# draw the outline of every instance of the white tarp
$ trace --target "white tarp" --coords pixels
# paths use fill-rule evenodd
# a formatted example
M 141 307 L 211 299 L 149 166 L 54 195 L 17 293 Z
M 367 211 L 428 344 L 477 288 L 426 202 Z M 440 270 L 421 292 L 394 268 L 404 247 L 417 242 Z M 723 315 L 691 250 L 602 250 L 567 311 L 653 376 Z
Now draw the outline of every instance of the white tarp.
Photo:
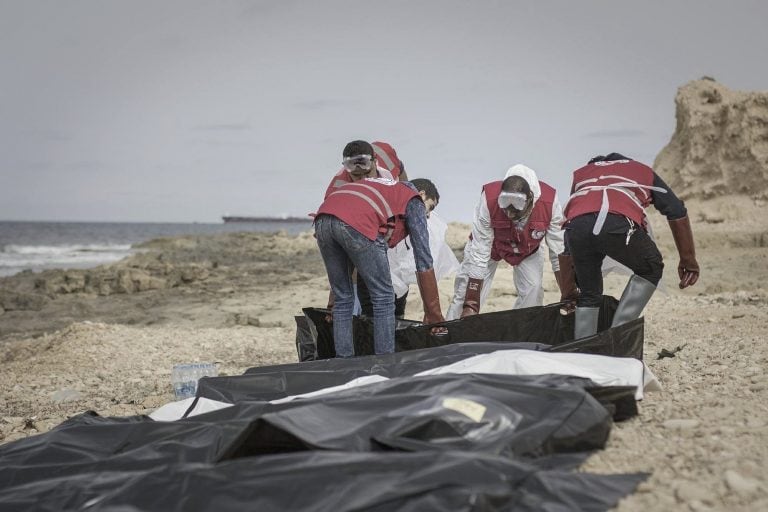
M 636 386 L 636 399 L 642 399 L 644 390 L 653 391 L 661 389 L 659 382 L 643 362 L 636 359 L 577 353 L 558 353 L 524 350 L 507 350 L 477 355 L 449 365 L 424 371 L 416 375 L 433 375 L 451 373 L 481 373 L 515 375 L 534 375 L 551 374 L 570 375 L 587 378 L 602 386 Z

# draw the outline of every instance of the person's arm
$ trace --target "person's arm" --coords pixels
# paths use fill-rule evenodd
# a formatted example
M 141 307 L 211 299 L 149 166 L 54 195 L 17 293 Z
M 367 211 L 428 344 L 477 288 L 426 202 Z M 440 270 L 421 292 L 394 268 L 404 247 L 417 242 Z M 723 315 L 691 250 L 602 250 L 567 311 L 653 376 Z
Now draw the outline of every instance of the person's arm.
M 560 266 L 558 256 L 564 252 L 564 232 L 562 225 L 565 219 L 563 213 L 562 207 L 559 201 L 558 196 L 556 192 L 553 203 L 551 220 L 547 229 L 545 237 L 546 243 L 548 248 L 549 256 L 553 272 L 560 271 Z
M 700 273 L 700 268 L 695 255 L 695 246 L 690 223 L 684 203 L 680 200 L 663 180 L 654 172 L 654 178 L 653 185 L 665 189 L 666 193 L 652 191 L 652 200 L 655 208 L 667 218 L 680 259 L 678 265 L 679 285 L 681 289 L 694 285 L 698 280 Z
M 472 235 L 465 248 L 463 265 L 466 265 L 467 277 L 467 283 L 464 295 L 464 302 L 462 308 L 461 318 L 480 313 L 480 300 L 483 284 L 489 273 L 488 267 L 494 235 L 485 193 L 483 192 L 476 207 L 472 229 Z
M 468 277 L 476 279 L 486 279 L 488 272 L 488 267 L 494 235 L 490 220 L 490 213 L 488 209 L 485 193 L 483 191 L 479 201 L 476 206 L 472 229 L 472 238 L 468 243 L 465 255 L 467 261 Z
M 687 216 L 687 210 L 682 200 L 680 200 L 672 190 L 663 180 L 663 179 L 654 172 L 653 186 L 661 188 L 666 192 L 651 190 L 652 201 L 654 208 L 667 218 L 669 221 L 680 219 Z
M 409 201 L 406 207 L 406 225 L 409 231 L 416 267 L 416 276 L 424 311 L 424 324 L 431 324 L 445 322 L 441 310 L 438 288 L 433 266 L 433 262 L 429 246 L 429 236 L 427 224 L 426 209 L 424 204 L 420 197 L 416 196 Z M 448 331 L 443 327 L 432 327 L 431 334 L 444 334 Z
M 575 275 L 571 255 L 565 252 L 564 233 L 562 226 L 565 220 L 560 202 L 556 192 L 553 204 L 552 217 L 546 233 L 546 240 L 551 264 L 561 295 L 561 302 L 565 302 L 560 309 L 560 314 L 567 315 L 575 311 L 578 290 L 575 280 Z
M 417 196 L 413 198 L 407 203 L 405 223 L 410 236 L 417 272 L 422 272 L 433 268 L 433 261 L 429 246 L 429 237 L 426 214 L 426 209 L 421 198 Z

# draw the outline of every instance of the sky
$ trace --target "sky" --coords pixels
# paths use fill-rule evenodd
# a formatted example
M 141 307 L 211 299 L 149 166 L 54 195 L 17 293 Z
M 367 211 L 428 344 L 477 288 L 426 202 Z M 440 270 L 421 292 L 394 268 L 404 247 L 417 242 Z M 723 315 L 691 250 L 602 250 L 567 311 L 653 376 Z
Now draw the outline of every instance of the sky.
M 250 1 L 150 0 L 114 1 L 0 0 L 0 220 L 171 222 L 220 222 L 222 215 L 303 216 L 317 209 L 332 175 L 339 170 L 343 145 L 355 139 L 388 141 L 396 148 L 411 178 L 432 178 L 442 195 L 437 211 L 447 221 L 470 222 L 483 183 L 502 179 L 508 166 L 525 163 L 566 200 L 572 172 L 594 155 L 617 151 L 650 165 L 674 132 L 676 88 L 706 75 L 736 90 L 767 90 L 768 1 L 630 1 L 396 0 Z

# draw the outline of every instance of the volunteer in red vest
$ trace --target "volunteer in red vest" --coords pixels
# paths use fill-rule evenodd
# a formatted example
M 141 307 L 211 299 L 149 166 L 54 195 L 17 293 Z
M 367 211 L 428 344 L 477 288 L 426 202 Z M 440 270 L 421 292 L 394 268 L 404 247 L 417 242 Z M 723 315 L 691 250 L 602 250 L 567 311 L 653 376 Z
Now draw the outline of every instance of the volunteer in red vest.
M 386 142 L 376 141 L 370 144 L 373 148 L 375 159 L 375 166 L 370 169 L 357 168 L 350 170 L 343 166 L 334 176 L 328 186 L 325 194 L 325 198 L 339 186 L 368 178 L 380 177 L 398 181 L 408 181 L 404 164 L 397 154 L 393 146 Z M 359 302 L 361 311 L 364 315 L 372 316 L 372 305 L 369 291 L 364 279 L 355 275 L 357 298 Z M 402 318 L 405 313 L 408 291 L 397 294 L 397 288 L 395 299 L 396 317 Z M 398 248 L 398 255 L 404 252 L 406 243 L 402 242 Z M 328 309 L 333 308 L 333 295 L 332 292 L 329 296 Z M 390 252 L 390 260 L 396 255 Z
M 572 257 L 580 293 L 576 310 L 574 339 L 596 334 L 603 289 L 602 264 L 605 257 L 611 257 L 634 272 L 623 292 L 611 326 L 621 325 L 639 317 L 655 290 L 662 276 L 663 266 L 662 256 L 649 234 L 645 210 L 651 204 L 667 218 L 680 258 L 678 267 L 679 285 L 681 289 L 695 284 L 699 276 L 699 266 L 696 260 L 693 236 L 685 205 L 650 167 L 617 153 L 592 158 L 587 165 L 574 171 L 570 198 L 565 207 L 565 244 Z
M 413 186 L 383 178 L 367 178 L 335 187 L 317 211 L 315 219 L 315 233 L 335 300 L 333 311 L 333 328 L 336 357 L 353 357 L 354 353 L 352 334 L 353 293 L 352 269 L 356 268 L 359 274 L 367 283 L 373 305 L 374 349 L 377 354 L 394 353 L 394 294 L 386 251 L 410 234 L 416 266 L 416 276 L 424 308 L 424 322 L 430 324 L 444 321 L 441 311 L 437 286 L 429 246 L 425 204 Z M 343 150 L 344 167 L 352 172 L 366 169 L 373 172 L 375 165 L 374 148 L 366 141 L 352 141 Z
M 464 259 L 455 280 L 453 299 L 446 316 L 450 320 L 478 314 L 488 295 L 499 261 L 504 260 L 514 267 L 513 278 L 518 294 L 514 309 L 543 305 L 543 256 L 539 251 L 542 240 L 546 241 L 551 265 L 561 289 L 561 300 L 574 301 L 577 293 L 574 286 L 566 290 L 562 283 L 573 284 L 573 278 L 562 279 L 559 255 L 563 252 L 562 210 L 555 189 L 538 179 L 534 171 L 521 163 L 508 169 L 504 180 L 489 183 L 484 186 L 475 213 L 470 239 L 465 246 Z

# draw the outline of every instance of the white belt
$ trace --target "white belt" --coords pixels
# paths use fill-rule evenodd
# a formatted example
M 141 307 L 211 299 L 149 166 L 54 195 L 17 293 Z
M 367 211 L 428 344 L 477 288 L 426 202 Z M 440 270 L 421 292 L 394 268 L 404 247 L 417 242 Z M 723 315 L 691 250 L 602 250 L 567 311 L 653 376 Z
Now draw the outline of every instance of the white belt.
M 650 190 L 663 193 L 668 192 L 664 188 L 640 184 L 624 177 L 616 176 L 600 176 L 602 177 L 588 179 L 576 184 L 577 191 L 570 196 L 564 207 L 575 197 L 583 196 L 591 192 L 602 191 L 602 199 L 601 206 L 592 233 L 597 236 L 601 231 L 609 211 L 609 203 L 607 191 L 612 190 L 624 194 L 644 213 L 644 208 L 633 192 L 629 189 L 633 188 L 643 190 Z M 587 183 L 594 182 L 605 178 L 616 178 L 626 180 L 608 185 L 593 185 L 581 186 Z

